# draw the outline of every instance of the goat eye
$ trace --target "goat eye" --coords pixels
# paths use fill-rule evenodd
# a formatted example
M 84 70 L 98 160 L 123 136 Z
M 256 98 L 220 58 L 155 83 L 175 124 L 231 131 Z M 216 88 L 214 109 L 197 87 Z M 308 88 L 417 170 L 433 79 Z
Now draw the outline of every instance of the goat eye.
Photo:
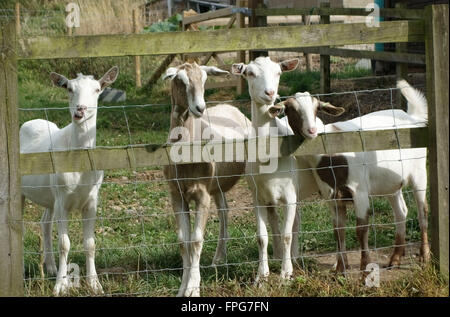
M 247 71 L 247 76 L 252 77 L 254 77 L 255 76 L 253 72 L 249 71 L 248 73 Z
M 71 88 L 66 89 L 68 90 L 68 92 L 72 93 L 73 91 L 73 89 Z
M 101 90 L 97 88 L 95 91 L 97 93 L 101 92 L 99 91 Z

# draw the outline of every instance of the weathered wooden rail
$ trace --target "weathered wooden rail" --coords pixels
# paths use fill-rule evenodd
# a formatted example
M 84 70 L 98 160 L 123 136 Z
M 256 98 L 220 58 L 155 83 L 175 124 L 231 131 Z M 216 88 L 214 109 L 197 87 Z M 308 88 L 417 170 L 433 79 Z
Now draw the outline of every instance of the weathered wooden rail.
M 229 160 L 227 148 L 231 144 L 232 150 L 231 161 L 238 156 L 236 149 L 243 149 L 242 160 L 262 160 L 292 155 L 331 154 L 341 152 L 357 152 L 404 148 L 427 147 L 427 128 L 413 128 L 409 129 L 346 132 L 330 133 L 320 136 L 313 140 L 306 140 L 297 136 L 277 137 L 275 141 L 278 147 L 276 151 L 260 157 L 254 142 L 265 142 L 268 150 L 271 138 L 245 140 L 226 143 L 212 143 L 204 142 L 197 144 L 190 143 L 171 145 L 139 145 L 126 147 L 86 149 L 82 150 L 62 151 L 21 154 L 20 164 L 22 175 L 35 174 L 42 174 L 84 171 L 119 169 L 132 169 L 153 166 L 209 162 L 209 158 L 201 156 L 195 157 L 193 152 L 214 149 L 220 151 L 222 160 L 214 160 L 217 162 Z M 174 162 L 170 154 L 172 147 L 176 147 L 177 151 L 190 153 L 190 161 Z
M 167 54 L 207 52 L 220 52 L 265 49 L 285 49 L 383 42 L 426 42 L 427 89 L 429 113 L 429 128 L 423 128 L 328 134 L 313 141 L 303 141 L 297 137 L 283 137 L 278 140 L 279 148 L 275 156 L 312 154 L 399 148 L 423 147 L 427 145 L 429 150 L 430 174 L 432 251 L 435 260 L 444 276 L 448 277 L 448 224 L 449 220 L 448 189 L 448 42 L 448 5 L 434 5 L 427 8 L 425 20 L 381 22 L 379 28 L 371 28 L 363 24 L 351 24 L 271 27 L 195 32 L 178 32 L 174 33 L 53 37 L 16 38 L 15 24 L 1 25 L 0 40 L 0 273 L 0 295 L 23 295 L 23 284 L 20 176 L 26 174 L 62 172 L 76 170 L 131 168 L 172 163 L 167 156 L 168 148 L 152 146 L 112 149 L 103 149 L 27 154 L 19 154 L 18 127 L 18 103 L 17 60 Z M 248 154 L 251 141 L 247 139 Z
M 408 42 L 424 42 L 424 22 L 419 21 L 400 21 L 380 22 L 380 27 L 368 27 L 365 23 L 349 24 L 322 25 L 245 28 L 225 30 L 212 30 L 197 32 L 182 32 L 112 35 L 56 36 L 44 36 L 19 39 L 17 47 L 18 59 L 42 59 L 122 56 L 151 55 L 164 55 L 188 53 L 228 52 L 232 51 L 295 48 L 303 47 L 336 46 L 355 44 L 363 44 L 381 42 L 385 43 Z

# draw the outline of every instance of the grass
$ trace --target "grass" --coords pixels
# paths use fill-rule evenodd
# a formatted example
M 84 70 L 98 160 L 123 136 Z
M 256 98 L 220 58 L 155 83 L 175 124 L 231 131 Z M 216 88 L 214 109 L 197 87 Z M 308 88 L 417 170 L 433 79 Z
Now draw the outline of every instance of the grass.
M 100 195 L 96 233 L 97 248 L 96 263 L 105 294 L 133 296 L 174 296 L 180 284 L 182 264 L 166 185 L 162 178 L 158 167 L 134 171 L 126 170 L 106 171 Z M 395 281 L 384 282 L 379 289 L 370 289 L 353 279 L 340 279 L 320 267 L 320 261 L 314 255 L 334 252 L 336 246 L 331 225 L 331 219 L 326 203 L 319 201 L 301 203 L 302 223 L 300 239 L 301 252 L 305 255 L 301 266 L 297 268 L 293 281 L 281 285 L 275 274 L 261 287 L 254 287 L 253 283 L 257 270 L 258 249 L 255 237 L 256 229 L 253 213 L 247 207 L 232 212 L 229 229 L 232 240 L 228 242 L 227 266 L 210 267 L 215 250 L 219 230 L 217 215 L 212 211 L 207 228 L 202 258 L 202 295 L 217 296 L 447 296 L 448 290 L 432 268 L 422 269 L 414 266 Z M 97 144 L 110 146 L 134 143 L 164 143 L 169 129 L 169 109 L 167 105 L 144 107 L 108 108 L 109 104 L 103 104 L 98 113 Z M 70 120 L 67 109 L 42 111 L 41 107 L 67 107 L 67 98 L 64 90 L 52 87 L 43 80 L 45 76 L 34 70 L 53 66 L 70 67 L 63 63 L 54 65 L 21 63 L 19 69 L 19 96 L 20 106 L 37 110 L 20 112 L 20 123 L 35 118 L 47 118 L 61 126 L 68 124 Z M 24 217 L 26 222 L 24 242 L 25 250 L 25 280 L 27 296 L 51 296 L 55 279 L 40 279 L 40 229 L 38 223 L 43 209 L 27 202 Z M 373 213 L 371 219 L 372 225 L 370 235 L 370 248 L 392 246 L 394 238 L 393 216 L 386 199 L 374 198 L 372 202 Z M 82 250 L 80 214 L 74 213 L 70 224 L 71 250 L 68 261 L 79 264 L 83 276 L 85 259 Z M 313 90 L 317 74 L 284 73 L 281 83 L 293 90 Z M 137 104 L 155 100 L 160 103 L 169 103 L 163 83 L 152 92 L 141 92 L 131 89 L 127 104 Z M 419 241 L 419 228 L 416 209 L 411 193 L 405 195 L 409 210 L 407 227 L 408 241 Z M 347 248 L 355 251 L 358 247 L 354 229 L 348 229 L 347 234 Z M 83 286 L 70 294 L 78 296 L 89 296 L 89 290 Z M 353 210 L 349 210 L 348 227 L 355 226 L 356 221 Z M 280 272 L 280 262 L 270 261 L 271 272 Z M 245 183 L 241 179 L 242 195 L 250 195 Z M 117 85 L 128 89 L 129 83 L 120 80 Z M 92 61 L 97 65 L 107 64 L 107 61 Z M 215 95 L 213 90 L 208 96 Z
M 301 252 L 304 256 L 294 275 L 294 280 L 281 284 L 276 274 L 280 272 L 279 261 L 270 261 L 271 278 L 259 288 L 252 285 L 257 272 L 258 249 L 255 237 L 256 227 L 250 203 L 243 204 L 241 200 L 249 199 L 250 193 L 245 182 L 241 179 L 239 193 L 227 197 L 241 207 L 231 213 L 229 229 L 232 239 L 228 243 L 227 265 L 215 267 L 210 266 L 216 248 L 219 226 L 216 213 L 212 212 L 207 227 L 202 258 L 202 294 L 206 296 L 448 296 L 448 283 L 442 280 L 431 266 L 423 268 L 414 265 L 394 280 L 383 282 L 381 288 L 369 289 L 356 279 L 341 279 L 324 269 L 316 255 L 334 252 L 336 246 L 331 225 L 331 218 L 326 204 L 321 201 L 303 202 L 301 206 L 302 223 L 300 239 Z M 182 265 L 166 183 L 161 178 L 160 166 L 136 170 L 105 171 L 105 181 L 101 188 L 96 231 L 97 252 L 96 265 L 105 294 L 131 296 L 174 296 L 180 284 Z M 144 107 L 107 108 L 113 104 L 100 104 L 98 115 L 97 145 L 112 146 L 142 143 L 164 143 L 169 129 L 169 100 L 167 85 L 160 81 L 152 88 L 135 89 L 134 84 L 133 57 L 120 58 L 82 59 L 19 62 L 19 106 L 32 110 L 20 111 L 20 123 L 37 118 L 49 119 L 61 127 L 69 123 L 70 119 L 67 109 L 58 110 L 53 108 L 67 107 L 67 95 L 63 89 L 51 87 L 48 75 L 52 70 L 73 79 L 78 71 L 99 77 L 115 64 L 120 68 L 119 80 L 113 86 L 128 92 L 125 105 L 164 104 Z M 42 277 L 40 273 L 40 228 L 38 223 L 43 209 L 27 201 L 24 215 L 25 283 L 27 296 L 51 296 L 55 278 Z M 370 248 L 392 246 L 394 238 L 393 216 L 386 199 L 374 198 L 372 202 L 371 224 L 381 224 L 370 227 Z M 319 72 L 290 72 L 282 75 L 279 95 L 290 95 L 299 91 L 317 92 L 319 81 Z M 80 214 L 72 213 L 70 225 L 71 250 L 68 261 L 80 265 L 81 275 L 85 274 L 85 258 L 82 250 Z M 419 241 L 419 229 L 416 208 L 411 194 L 406 194 L 406 201 L 410 210 L 407 225 L 408 241 Z M 144 84 L 162 58 L 146 56 L 141 61 Z M 331 76 L 341 79 L 368 75 L 367 71 L 356 70 L 354 66 L 348 66 Z M 63 23 L 56 17 L 47 19 L 48 27 L 43 32 L 64 33 Z M 354 228 L 347 231 L 347 246 L 350 251 L 358 248 Z M 35 32 L 42 17 L 34 16 L 28 22 L 28 32 Z M 68 295 L 91 296 L 81 278 L 82 286 Z M 349 210 L 349 227 L 356 226 L 354 212 Z M 25 7 L 36 10 L 36 1 L 22 1 Z M 216 89 L 206 92 L 207 99 L 222 92 Z M 241 110 L 249 117 L 249 108 L 243 102 Z M 237 97 L 230 93 L 236 99 L 249 99 L 248 93 Z M 56 229 L 52 239 L 56 242 Z M 62 9 L 55 4 L 54 10 Z M 53 249 L 57 252 L 56 243 Z
M 144 180 L 137 178 L 145 173 L 152 175 L 148 170 L 134 171 L 108 171 L 101 191 L 96 234 L 97 248 L 96 263 L 105 293 L 115 295 L 174 296 L 180 283 L 182 262 L 179 254 L 174 221 L 165 182 L 159 178 Z M 331 219 L 326 204 L 319 201 L 302 204 L 302 232 L 309 232 L 300 235 L 300 244 L 306 266 L 297 269 L 294 280 L 286 285 L 280 285 L 275 275 L 261 289 L 251 286 L 257 271 L 258 250 L 255 236 L 256 228 L 253 213 L 248 209 L 233 211 L 229 227 L 232 240 L 228 242 L 227 266 L 210 267 L 215 250 L 219 230 L 217 217 L 214 211 L 207 228 L 202 259 L 203 294 L 211 296 L 383 296 L 396 294 L 402 296 L 424 296 L 445 295 L 445 282 L 433 277 L 434 271 L 423 271 L 418 267 L 414 267 L 396 283 L 388 282 L 377 290 L 370 290 L 353 280 L 336 280 L 334 275 L 318 268 L 317 259 L 309 256 L 335 251 L 335 244 L 331 226 Z M 26 221 L 24 243 L 26 252 L 25 259 L 27 296 L 50 296 L 54 281 L 50 279 L 41 280 L 39 272 L 39 241 L 40 229 L 36 223 L 42 212 L 41 208 L 28 202 L 24 217 Z M 394 232 L 392 215 L 384 199 L 373 199 L 374 215 L 370 223 L 383 223 L 381 227 L 372 227 L 370 234 L 370 247 L 392 246 Z M 79 265 L 83 276 L 85 259 L 82 250 L 80 215 L 73 214 L 70 224 L 71 250 L 68 260 Z M 415 209 L 411 207 L 408 219 L 408 240 L 418 241 L 418 228 Z M 348 249 L 357 249 L 354 229 L 349 229 L 347 239 Z M 70 295 L 89 296 L 89 290 L 83 286 Z M 270 261 L 271 272 L 277 273 L 280 269 L 279 261 Z M 355 226 L 354 211 L 349 211 L 349 226 Z M 413 205 L 411 195 L 406 195 L 408 207 Z M 431 285 L 420 282 L 422 278 L 433 281 Z M 240 185 L 245 186 L 244 180 Z
M 320 72 L 314 71 L 300 72 L 302 71 L 293 71 L 285 73 L 281 76 L 279 94 L 282 96 L 293 95 L 297 92 L 303 92 L 308 91 L 312 93 L 318 93 L 320 86 Z M 351 65 L 346 65 L 338 71 L 331 73 L 331 79 L 347 79 L 352 78 L 363 77 L 371 75 L 371 71 L 369 70 L 356 68 L 353 64 L 349 64 Z
M 133 9 L 137 9 L 148 1 L 140 0 L 123 0 L 119 1 L 113 0 L 78 0 L 72 1 L 78 5 L 80 10 L 80 25 L 72 31 L 77 35 L 110 34 L 124 34 L 133 33 Z M 36 35 L 48 35 L 63 34 L 67 33 L 65 21 L 66 16 L 65 7 L 71 1 L 60 0 L 52 1 L 30 0 L 3 0 L 0 4 L 0 9 L 13 9 L 16 2 L 21 3 L 21 22 L 22 34 L 27 36 Z M 141 27 L 144 25 L 144 15 L 138 14 L 138 21 Z
M 96 263 L 102 285 L 106 294 L 130 296 L 174 296 L 180 284 L 182 263 L 177 242 L 174 219 L 165 182 L 161 179 L 160 166 L 135 171 L 125 170 L 106 171 L 100 195 L 96 233 L 97 248 Z M 252 286 L 257 272 L 258 249 L 255 237 L 256 229 L 254 217 L 249 204 L 232 212 L 229 228 L 232 239 L 228 243 L 227 266 L 210 267 L 216 246 L 219 229 L 217 215 L 212 211 L 207 228 L 202 256 L 202 295 L 213 296 L 448 296 L 448 284 L 441 280 L 433 269 L 413 266 L 394 280 L 383 282 L 382 287 L 375 289 L 366 288 L 356 279 L 340 279 L 322 268 L 316 255 L 334 252 L 336 246 L 331 225 L 331 218 L 326 204 L 320 200 L 301 204 L 302 223 L 300 239 L 301 253 L 305 256 L 296 270 L 293 281 L 281 284 L 275 274 L 280 272 L 280 262 L 270 261 L 270 268 L 274 275 L 261 287 Z M 134 143 L 164 143 L 169 129 L 169 101 L 166 84 L 160 83 L 151 91 L 133 89 L 131 80 L 121 78 L 132 75 L 132 63 L 127 58 L 79 61 L 20 62 L 19 67 L 19 107 L 33 109 L 28 111 L 20 111 L 20 123 L 36 118 L 47 118 L 61 126 L 68 124 L 70 119 L 67 109 L 58 110 L 50 108 L 67 107 L 67 96 L 63 89 L 51 87 L 47 75 L 50 70 L 55 68 L 70 77 L 71 71 L 80 67 L 88 74 L 94 69 L 97 78 L 113 64 L 121 64 L 121 77 L 114 86 L 127 90 L 127 105 L 145 104 L 150 102 L 163 104 L 147 107 L 107 108 L 113 104 L 101 104 L 98 115 L 97 145 L 113 146 Z M 42 279 L 40 273 L 40 229 L 38 223 L 43 211 L 40 207 L 27 202 L 24 216 L 25 222 L 25 283 L 27 296 L 51 296 L 54 283 L 53 277 Z M 394 239 L 393 216 L 389 205 L 385 199 L 373 198 L 372 203 L 371 226 L 370 248 L 392 246 Z M 70 226 L 71 248 L 68 261 L 79 264 L 83 276 L 85 260 L 82 250 L 80 214 L 73 212 Z M 290 72 L 282 75 L 281 84 L 292 91 L 314 90 L 318 81 L 317 73 Z M 409 210 L 407 229 L 408 241 L 420 241 L 416 207 L 412 196 L 409 192 L 405 197 Z M 354 251 L 358 248 L 355 230 L 350 228 L 347 232 L 347 248 Z M 227 198 L 239 202 L 241 198 L 250 196 L 246 183 L 241 179 L 239 195 Z M 75 290 L 69 295 L 90 296 L 89 290 L 82 284 L 81 288 Z M 349 210 L 349 227 L 355 226 L 356 221 L 353 210 Z M 340 73 L 341 78 L 355 74 L 354 70 L 350 67 Z M 221 91 L 210 91 L 206 94 L 208 99 Z M 250 116 L 249 110 L 243 102 L 242 110 Z M 43 106 L 51 109 L 47 111 L 40 110 Z M 56 242 L 56 229 L 53 238 Z

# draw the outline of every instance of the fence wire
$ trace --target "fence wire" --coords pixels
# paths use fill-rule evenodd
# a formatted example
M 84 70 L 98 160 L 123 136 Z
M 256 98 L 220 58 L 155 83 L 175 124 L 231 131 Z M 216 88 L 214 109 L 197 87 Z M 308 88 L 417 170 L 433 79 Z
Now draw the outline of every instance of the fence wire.
M 27 189 L 64 191 L 73 186 L 101 186 L 96 217 L 82 219 L 80 213 L 72 212 L 67 220 L 71 245 L 68 262 L 79 265 L 81 286 L 72 290 L 70 294 L 82 296 L 92 295 L 85 283 L 87 275 L 82 234 L 83 221 L 96 219 L 95 233 L 96 247 L 95 265 L 105 296 L 173 296 L 179 288 L 183 266 L 180 254 L 180 244 L 177 239 L 176 224 L 168 192 L 167 183 L 202 179 L 185 177 L 165 179 L 160 166 L 106 171 L 103 182 L 97 182 L 44 186 L 22 186 Z M 216 208 L 212 207 L 206 229 L 201 260 L 202 293 L 216 295 L 228 294 L 226 288 L 230 280 L 240 286 L 252 287 L 258 270 L 258 240 L 252 196 L 247 183 L 243 178 L 226 194 L 229 218 L 226 254 L 223 262 L 213 265 L 212 261 L 219 237 L 219 222 Z M 127 146 L 161 144 L 166 142 L 170 124 L 170 104 L 154 103 L 130 105 L 105 105 L 97 107 L 96 148 L 113 148 Z M 312 197 L 295 203 L 299 216 L 298 238 L 299 254 L 294 277 L 309 272 L 333 270 L 337 252 L 332 217 L 329 207 L 346 199 L 323 199 L 317 194 Z M 400 268 L 408 269 L 417 262 L 415 258 L 420 242 L 420 231 L 414 194 L 418 191 L 406 186 L 402 191 L 409 211 L 406 219 L 400 222 L 395 220 L 387 200 L 393 195 L 369 195 L 369 250 L 373 261 L 381 266 L 379 275 L 389 274 L 389 268 L 381 267 L 387 263 L 395 244 L 395 226 L 402 223 L 406 224 L 406 254 Z M 40 221 L 44 208 L 26 200 L 24 207 L 24 281 L 27 296 L 44 296 L 52 294 L 56 277 L 49 275 L 44 265 L 43 238 L 41 225 L 50 224 L 59 225 L 55 219 Z M 321 100 L 337 100 L 341 97 L 352 98 L 353 113 L 347 119 L 373 112 L 372 105 L 365 105 L 362 99 L 378 99 L 377 109 L 396 109 L 393 96 L 399 91 L 395 88 L 386 88 L 314 95 Z M 66 34 L 67 30 L 64 23 L 65 11 L 23 10 L 21 17 L 22 36 Z M 58 66 L 57 71 L 69 77 L 77 76 L 72 70 L 82 68 L 83 72 L 100 74 L 113 64 L 124 70 L 134 63 L 132 57 L 101 59 L 75 59 L 61 63 L 54 62 L 42 63 L 40 70 L 47 72 L 49 67 Z M 19 108 L 21 122 L 41 118 L 55 123 L 61 128 L 70 123 L 69 107 L 51 106 L 46 107 L 26 106 Z M 359 266 L 360 250 L 356 235 L 357 225 L 353 206 L 349 204 L 347 225 L 340 228 L 346 230 L 347 254 L 350 260 L 349 274 L 362 274 Z M 249 117 L 249 100 L 232 100 L 209 101 L 208 106 L 223 103 L 232 103 Z M 151 74 L 162 57 L 142 57 L 142 74 Z M 288 169 L 279 173 L 289 175 L 302 171 L 317 171 L 317 167 L 300 169 L 291 164 Z M 361 169 L 382 163 L 389 163 L 389 160 L 373 161 L 364 160 L 353 167 Z M 271 274 L 279 271 L 281 260 L 270 257 Z M 0 19 L 12 19 L 14 10 L 0 10 Z M 228 177 L 254 176 L 258 174 L 248 173 L 214 177 L 213 181 Z M 403 158 L 399 146 L 400 162 L 423 159 L 424 157 Z M 58 244 L 54 243 L 51 253 L 59 260 Z M 52 230 L 52 241 L 58 241 L 56 230 Z M 393 129 L 403 128 L 394 119 Z M 39 91 L 39 86 L 25 86 Z M 270 231 L 269 236 L 271 242 L 275 235 Z M 131 73 L 122 78 L 134 78 Z M 52 146 L 52 151 L 58 151 L 58 146 Z M 281 101 L 293 96 L 282 96 Z M 48 100 L 59 99 L 49 95 Z M 191 207 L 190 215 L 197 212 Z M 386 128 L 385 124 L 380 123 L 380 128 Z
M 104 182 L 45 186 L 31 186 L 36 189 L 64 188 L 73 185 L 84 186 L 101 185 L 96 221 L 96 268 L 106 296 L 171 296 L 178 290 L 183 267 L 179 253 L 180 244 L 177 239 L 176 227 L 167 187 L 168 181 L 185 181 L 199 178 L 178 177 L 165 180 L 160 166 L 130 170 L 106 170 Z M 229 205 L 229 233 L 226 257 L 222 263 L 212 265 L 212 258 L 219 239 L 219 225 L 217 213 L 212 206 L 205 235 L 201 260 L 202 292 L 214 294 L 230 279 L 241 285 L 252 286 L 259 262 L 254 208 L 247 184 L 242 179 L 233 189 L 225 194 Z M 141 144 L 164 143 L 169 130 L 170 104 L 155 104 L 98 106 L 97 147 L 117 147 Z M 309 199 L 295 202 L 300 218 L 298 233 L 299 245 L 298 268 L 308 271 L 333 269 L 336 252 L 333 223 L 328 206 L 341 200 L 338 199 L 323 199 L 317 194 Z M 28 295 L 50 295 L 56 278 L 48 275 L 43 263 L 42 237 L 39 218 L 44 210 L 27 200 L 24 215 L 24 244 L 25 284 Z M 381 266 L 389 262 L 390 253 L 394 246 L 394 229 L 399 223 L 393 218 L 391 209 L 385 199 L 390 195 L 370 195 L 369 249 L 373 261 Z M 406 256 L 403 260 L 402 268 L 410 268 L 418 248 L 420 235 L 412 188 L 405 188 L 403 192 L 409 209 L 408 217 L 403 221 L 407 227 Z M 82 282 L 86 277 L 82 229 L 83 220 L 78 213 L 73 213 L 68 220 L 71 245 L 69 261 L 80 266 L 80 277 Z M 36 118 L 44 118 L 57 123 L 61 127 L 69 122 L 68 107 L 46 107 L 42 108 L 20 107 L 21 122 Z M 361 273 L 359 266 L 359 244 L 355 235 L 356 219 L 352 206 L 348 212 L 349 223 L 343 228 L 347 231 L 347 254 L 350 259 L 349 275 Z M 315 96 L 321 99 L 334 96 L 354 95 L 358 115 L 368 113 L 357 97 L 366 94 L 386 93 L 391 97 L 397 90 L 392 88 L 344 92 Z M 88 288 L 83 284 L 71 294 L 84 296 L 90 294 Z M 289 169 L 279 172 L 289 174 L 301 171 L 315 170 L 317 168 L 299 169 L 292 164 Z M 249 114 L 248 100 L 240 100 L 237 104 L 243 112 Z M 356 168 L 363 168 L 382 162 L 365 160 Z M 253 176 L 258 174 L 246 173 L 237 175 L 213 176 L 217 180 L 222 177 Z M 279 267 L 281 259 L 270 258 L 271 269 Z M 232 102 L 228 100 L 208 102 L 209 107 L 219 103 Z M 58 246 L 54 245 L 52 253 L 58 258 Z M 392 97 L 387 108 L 396 109 Z M 401 158 L 401 162 L 422 158 Z M 388 274 L 388 268 L 382 268 L 380 274 Z M 191 205 L 190 214 L 196 214 Z M 269 238 L 273 239 L 274 234 L 269 232 Z M 282 101 L 291 96 L 281 96 Z M 380 127 L 386 128 L 386 124 L 380 123 Z M 58 241 L 54 232 L 53 240 Z

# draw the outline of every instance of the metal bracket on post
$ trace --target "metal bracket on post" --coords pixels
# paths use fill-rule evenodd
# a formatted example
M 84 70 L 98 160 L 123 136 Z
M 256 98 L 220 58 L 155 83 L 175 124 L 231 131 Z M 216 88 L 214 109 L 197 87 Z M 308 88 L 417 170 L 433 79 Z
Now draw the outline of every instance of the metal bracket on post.
M 249 8 L 243 7 L 233 7 L 231 10 L 232 13 L 234 14 L 238 13 L 243 14 L 247 16 L 251 16 L 252 12 L 253 11 Z

